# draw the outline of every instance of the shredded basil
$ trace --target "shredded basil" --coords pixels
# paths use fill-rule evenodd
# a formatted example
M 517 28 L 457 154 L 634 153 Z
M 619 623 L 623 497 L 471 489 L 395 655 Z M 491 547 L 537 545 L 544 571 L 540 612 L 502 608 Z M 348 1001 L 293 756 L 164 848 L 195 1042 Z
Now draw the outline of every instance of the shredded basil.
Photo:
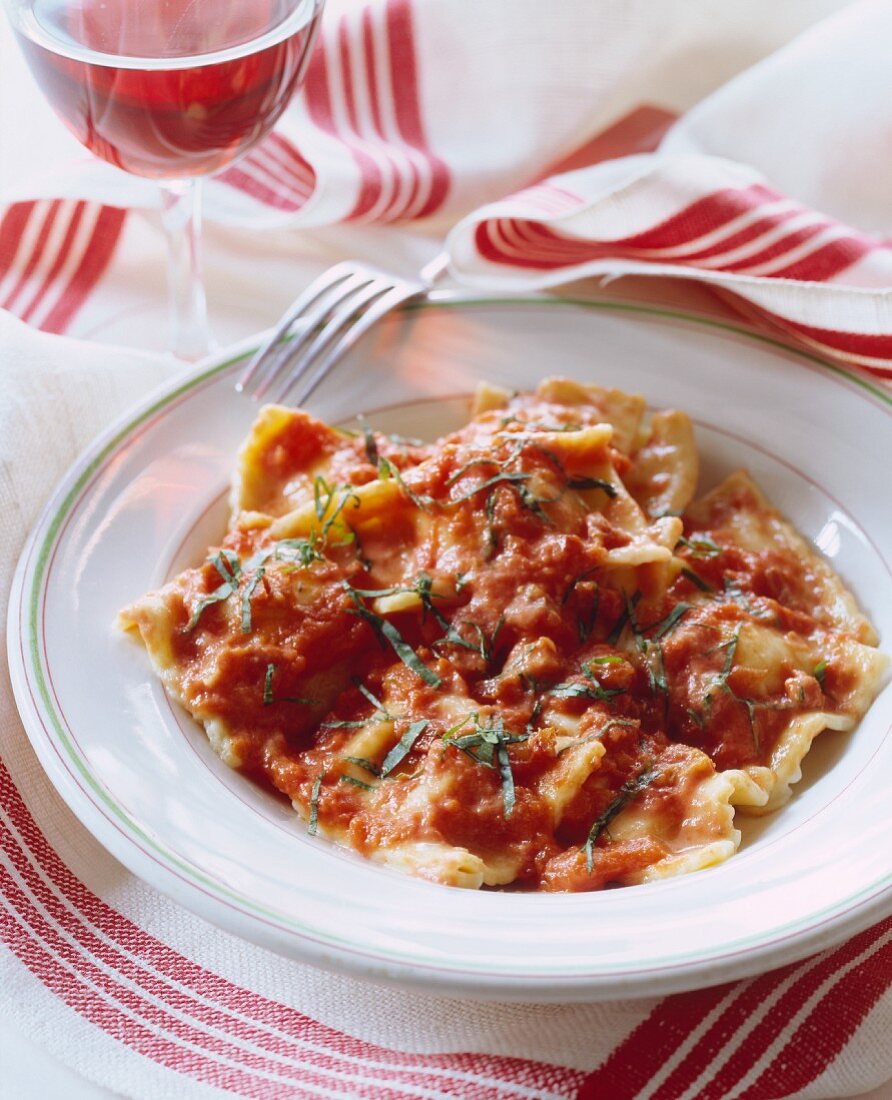
M 708 535 L 696 536 L 690 539 L 683 536 L 679 539 L 678 544 L 689 549 L 692 557 L 704 559 L 714 557 L 723 552 L 723 547 L 719 545 Z
M 363 417 L 359 417 L 359 422 L 364 438 L 366 457 L 371 465 L 377 467 L 379 459 L 379 453 L 377 443 L 375 439 L 374 433 L 367 421 Z
M 284 696 L 275 699 L 272 688 L 273 680 L 276 670 L 275 664 L 271 663 L 267 665 L 265 676 L 263 692 L 263 705 L 266 706 L 276 703 L 286 703 L 310 706 L 315 706 L 319 705 L 319 700 L 309 698 Z
M 443 736 L 444 740 L 458 749 L 483 766 L 499 771 L 502 793 L 504 818 L 510 817 L 515 809 L 516 795 L 513 774 L 508 749 L 509 745 L 526 741 L 530 734 L 513 735 L 506 731 L 501 716 L 491 716 L 487 725 L 481 725 L 478 714 L 474 714 Z M 454 735 L 470 721 L 474 721 L 475 731 L 459 737 Z
M 587 870 L 590 875 L 593 869 L 593 848 L 600 835 L 629 803 L 659 775 L 659 771 L 651 764 L 645 768 L 635 777 L 626 781 L 615 799 L 591 826 L 584 848 Z
M 506 819 L 512 816 L 516 801 L 516 793 L 510 760 L 505 743 L 500 742 L 497 748 L 497 757 L 502 787 L 503 807 L 504 815 Z
M 237 555 L 233 552 L 224 548 L 210 558 L 210 562 L 215 568 L 225 583 L 234 583 L 238 578 L 241 572 L 241 566 Z
M 531 478 L 533 474 L 526 472 L 510 472 L 502 471 L 479 483 L 459 496 L 453 499 L 454 505 L 472 498 L 479 492 L 504 484 L 511 486 L 523 483 Z
M 719 676 L 719 681 L 723 689 L 729 694 L 733 694 L 732 690 L 727 682 L 730 673 L 732 669 L 737 646 L 739 641 L 740 630 L 738 629 L 730 640 L 719 647 L 727 649 L 722 670 Z
M 435 502 L 430 496 L 417 494 L 406 484 L 399 469 L 389 460 L 383 456 L 379 456 L 377 464 L 379 479 L 386 481 L 391 479 L 395 480 L 400 488 L 415 506 L 424 511 L 429 511 Z
M 251 603 L 255 590 L 265 574 L 269 560 L 305 567 L 316 561 L 324 561 L 324 556 L 320 549 L 318 536 L 314 531 L 309 539 L 283 539 L 258 550 L 242 565 L 234 551 L 224 548 L 208 559 L 224 582 L 210 594 L 199 601 L 186 627 L 186 632 L 191 632 L 197 625 L 204 610 L 215 603 L 222 602 L 237 593 L 241 582 L 247 579 L 247 583 L 241 595 L 240 608 L 240 624 L 242 633 L 250 633 L 252 626 L 252 610 Z M 352 494 L 352 489 L 339 506 L 340 510 Z M 322 535 L 327 536 L 330 524 L 325 524 Z M 352 540 L 352 534 L 339 544 L 343 545 Z
M 686 567 L 681 568 L 681 574 L 703 592 L 710 593 L 714 592 L 714 588 L 706 581 L 693 571 Z
M 737 580 L 731 574 L 726 574 L 723 579 L 724 590 L 727 597 L 748 614 L 756 618 L 771 618 L 770 611 L 754 608 Z
M 541 697 L 535 701 L 530 717 L 527 722 L 525 727 L 525 731 L 528 735 L 534 731 L 536 722 L 540 716 L 545 704 L 545 699 Z
M 362 757 L 348 756 L 343 759 L 357 766 L 377 777 L 381 775 L 380 769 L 373 761 Z
M 356 679 L 355 683 L 356 687 L 366 700 L 372 704 L 375 709 L 381 716 L 383 720 L 395 720 L 399 717 L 389 713 L 383 703 L 360 681 Z
M 500 461 L 492 457 L 481 456 L 476 458 L 471 459 L 463 464 L 449 476 L 445 483 L 447 487 L 450 487 L 463 477 L 469 470 L 482 467 L 500 468 L 503 465 Z
M 582 738 L 578 739 L 563 746 L 556 754 L 557 757 L 569 750 L 591 742 L 602 739 L 611 729 L 617 726 L 626 727 L 633 727 L 638 725 L 637 721 L 632 719 L 616 718 L 611 718 L 602 728 Z
M 275 560 L 306 567 L 315 561 L 323 561 L 324 557 L 319 548 L 317 535 L 314 531 L 308 539 L 299 539 L 295 538 L 278 540 L 272 548 L 272 556 Z
M 265 677 L 263 692 L 263 705 L 266 706 L 273 703 L 272 683 L 275 672 L 275 665 L 271 662 L 267 667 Z
M 579 583 L 598 572 L 598 567 L 592 567 L 575 576 L 566 589 L 561 600 L 561 606 L 565 606 L 574 592 Z
M 382 763 L 380 773 L 382 777 L 386 777 L 397 767 L 413 748 L 417 740 L 428 726 L 430 722 L 424 718 L 411 723 L 396 745 L 386 755 Z
M 577 634 L 580 644 L 585 643 L 591 635 L 596 624 L 599 609 L 600 597 L 600 589 L 596 587 L 593 596 L 591 608 L 587 616 L 577 613 L 576 620 Z
M 822 659 L 814 669 L 813 675 L 823 690 L 826 672 L 828 664 L 827 659 Z
M 365 606 L 358 591 L 353 589 L 346 580 L 342 580 L 342 585 L 352 598 L 355 608 L 352 612 L 368 622 L 380 639 L 385 639 L 391 646 L 401 661 L 429 685 L 435 688 L 439 687 L 442 681 L 438 675 L 422 661 L 390 621 L 375 613 Z
M 624 693 L 626 689 L 605 689 L 598 680 L 589 662 L 583 665 L 583 671 L 590 683 L 570 682 L 559 684 L 550 689 L 548 694 L 557 698 L 584 698 L 601 701 L 608 702 L 616 696 Z
M 318 823 L 318 800 L 322 782 L 326 772 L 322 772 L 315 780 L 311 791 L 310 810 L 307 831 L 310 836 L 316 835 Z
M 228 582 L 221 585 L 210 594 L 199 601 L 186 627 L 186 632 L 191 632 L 197 625 L 201 616 L 206 608 L 214 604 L 225 600 L 232 595 L 235 589 L 232 583 Z
M 732 670 L 740 633 L 739 627 L 732 638 L 717 648 L 725 648 L 726 654 L 722 669 L 717 678 L 717 682 L 723 691 L 746 708 L 753 742 L 754 752 L 761 752 L 761 745 L 756 718 L 756 710 L 762 708 L 775 709 L 773 704 L 738 696 L 727 680 Z M 707 695 L 706 702 L 711 702 L 711 696 Z
M 624 592 L 625 608 L 616 623 L 607 640 L 609 645 L 616 645 L 625 627 L 630 621 L 634 623 L 634 610 L 642 595 L 638 590 L 631 599 Z
M 448 644 L 454 644 L 478 653 L 487 664 L 491 661 L 499 635 L 505 622 L 505 617 L 502 613 L 492 634 L 489 638 L 479 624 L 471 620 L 460 620 L 456 623 L 444 623 L 447 631 L 443 638 L 434 643 L 435 648 Z M 469 641 L 459 633 L 459 627 L 468 627 L 476 632 L 476 642 Z
M 368 783 L 348 775 L 342 774 L 339 778 L 340 782 L 349 784 L 365 790 L 373 790 L 375 789 L 374 785 Z
M 684 603 L 678 603 L 666 617 L 659 623 L 648 629 L 653 632 L 652 636 L 654 640 L 658 640 L 664 637 L 672 631 L 691 608 L 691 605 Z
M 490 493 L 486 500 L 485 507 L 485 511 L 487 531 L 487 542 L 484 556 L 487 561 L 493 557 L 498 549 L 498 534 L 495 524 L 495 511 L 496 499 L 494 493 Z
M 583 490 L 598 489 L 604 492 L 609 498 L 613 499 L 617 497 L 617 490 L 610 482 L 594 477 L 570 477 L 567 482 L 567 488 L 574 490 Z
M 264 576 L 265 570 L 263 565 L 256 570 L 242 593 L 241 604 L 241 622 L 240 624 L 242 633 L 250 633 L 252 628 L 252 615 L 251 600 L 254 591 Z

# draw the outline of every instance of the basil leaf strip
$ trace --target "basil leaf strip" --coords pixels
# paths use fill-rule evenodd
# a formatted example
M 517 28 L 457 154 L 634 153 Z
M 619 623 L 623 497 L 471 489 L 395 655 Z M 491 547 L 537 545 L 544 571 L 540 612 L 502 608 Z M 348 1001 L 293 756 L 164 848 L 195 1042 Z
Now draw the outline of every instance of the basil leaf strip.
M 628 804 L 658 776 L 659 772 L 655 767 L 649 766 L 644 769 L 635 777 L 626 781 L 615 800 L 608 807 L 596 820 L 591 827 L 584 848 L 587 870 L 590 875 L 593 868 L 593 849 L 594 845 L 601 834 Z
M 412 749 L 420 736 L 429 725 L 429 720 L 421 719 L 411 723 L 396 745 L 386 755 L 381 766 L 380 773 L 382 777 L 388 776 L 402 761 Z

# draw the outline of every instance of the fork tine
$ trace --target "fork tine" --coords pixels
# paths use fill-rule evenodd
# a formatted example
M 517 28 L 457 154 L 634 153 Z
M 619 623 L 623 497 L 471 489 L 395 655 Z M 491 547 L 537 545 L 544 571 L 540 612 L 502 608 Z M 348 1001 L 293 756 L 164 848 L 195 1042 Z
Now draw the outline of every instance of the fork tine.
M 255 382 L 253 393 L 256 400 L 262 398 L 282 374 L 312 339 L 318 328 L 360 291 L 374 278 L 370 272 L 357 271 L 322 295 L 315 304 L 302 315 L 303 326 L 293 338 L 282 340 L 279 345 L 270 352 L 267 363 L 263 366 L 263 377 Z
M 392 289 L 392 282 L 378 278 L 365 285 L 349 298 L 342 300 L 308 347 L 296 349 L 293 354 L 289 354 L 286 360 L 288 367 L 283 384 L 276 392 L 274 400 L 280 401 L 302 377 L 327 347 L 349 327 L 353 318 L 360 309 L 364 312 L 371 303 Z
M 308 399 L 329 373 L 332 368 L 366 331 L 385 315 L 402 304 L 424 293 L 424 289 L 416 285 L 401 283 L 385 293 L 371 304 L 356 321 L 340 337 L 319 360 L 313 373 L 294 395 L 294 404 L 301 405 Z M 294 376 L 289 376 L 278 399 L 282 401 L 300 379 Z M 306 365 L 303 374 L 307 370 L 310 364 Z
M 356 266 L 349 263 L 341 263 L 325 272 L 305 289 L 288 310 L 272 334 L 254 355 L 236 384 L 236 391 L 246 392 L 252 380 L 265 361 L 268 354 L 285 336 L 297 319 L 328 290 L 357 272 Z

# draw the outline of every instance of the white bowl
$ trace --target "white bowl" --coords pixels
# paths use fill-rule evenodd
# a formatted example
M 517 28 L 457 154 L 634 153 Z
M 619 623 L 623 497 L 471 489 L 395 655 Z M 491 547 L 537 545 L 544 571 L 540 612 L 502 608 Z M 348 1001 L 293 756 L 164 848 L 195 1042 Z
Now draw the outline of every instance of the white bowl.
M 227 768 L 214 756 L 201 730 L 164 696 L 140 647 L 111 626 L 120 606 L 202 557 L 225 523 L 225 491 L 235 452 L 256 410 L 231 387 L 245 348 L 201 365 L 125 417 L 78 462 L 56 491 L 24 551 L 9 606 L 10 665 L 16 697 L 35 750 L 61 794 L 93 834 L 132 871 L 210 921 L 281 953 L 357 976 L 477 997 L 547 1001 L 592 1000 L 676 991 L 764 971 L 832 945 L 892 912 L 892 876 L 889 864 L 892 693 L 887 689 L 853 734 L 824 733 L 810 755 L 792 802 L 771 818 L 744 824 L 743 848 L 730 861 L 708 871 L 644 886 L 575 895 L 461 891 L 402 876 L 311 837 L 288 805 Z M 460 420 L 465 395 L 481 377 L 514 388 L 530 388 L 544 375 L 563 374 L 643 392 L 652 406 L 684 408 L 695 420 L 706 485 L 745 465 L 778 507 L 829 557 L 887 641 L 892 635 L 892 512 L 887 505 L 892 399 L 866 381 L 742 329 L 646 308 L 550 300 L 509 303 L 452 300 L 392 317 L 355 348 L 309 405 L 322 418 L 340 422 L 363 410 L 383 429 L 430 436 Z

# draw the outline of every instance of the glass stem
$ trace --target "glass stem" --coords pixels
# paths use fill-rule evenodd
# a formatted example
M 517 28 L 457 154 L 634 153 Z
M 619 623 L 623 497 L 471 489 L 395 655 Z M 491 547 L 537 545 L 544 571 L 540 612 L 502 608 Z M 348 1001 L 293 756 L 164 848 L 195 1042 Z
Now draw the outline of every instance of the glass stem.
M 206 301 L 201 264 L 201 179 L 189 179 L 161 183 L 162 221 L 168 241 L 168 277 L 171 325 L 171 348 L 174 355 L 183 360 L 194 361 L 207 354 L 210 347 Z

